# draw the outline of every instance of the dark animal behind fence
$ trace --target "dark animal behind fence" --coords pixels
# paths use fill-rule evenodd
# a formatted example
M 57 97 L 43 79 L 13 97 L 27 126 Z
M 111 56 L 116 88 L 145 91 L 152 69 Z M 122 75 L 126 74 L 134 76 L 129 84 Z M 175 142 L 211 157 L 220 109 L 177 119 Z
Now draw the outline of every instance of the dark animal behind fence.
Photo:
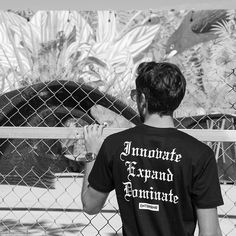
M 70 81 L 54 81 L 47 83 L 40 83 L 7 93 L 0 97 L 0 106 L 1 110 L 0 119 L 0 126 L 7 126 L 58 127 L 64 126 L 69 119 L 77 119 L 77 126 L 82 126 L 96 122 L 90 112 L 90 108 L 97 103 L 123 116 L 135 124 L 140 122 L 139 118 L 134 110 L 133 110 L 125 104 L 113 97 L 102 93 L 98 90 L 84 84 L 81 84 Z M 56 138 L 46 140 L 30 139 L 0 139 L 0 183 L 5 184 L 24 185 L 48 188 L 54 188 L 54 173 L 59 172 L 81 172 L 83 169 L 83 163 L 67 159 L 60 141 Z

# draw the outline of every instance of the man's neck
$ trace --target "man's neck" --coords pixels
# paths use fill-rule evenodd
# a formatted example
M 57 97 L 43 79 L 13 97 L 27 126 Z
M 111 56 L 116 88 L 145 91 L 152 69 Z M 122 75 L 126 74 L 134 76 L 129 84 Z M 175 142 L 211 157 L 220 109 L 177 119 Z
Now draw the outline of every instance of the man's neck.
M 145 123 L 146 125 L 155 127 L 160 128 L 174 128 L 175 126 L 174 127 L 174 122 L 172 116 L 163 116 L 161 117 L 157 114 L 150 114 L 152 115 L 148 115 L 145 119 L 144 125 Z

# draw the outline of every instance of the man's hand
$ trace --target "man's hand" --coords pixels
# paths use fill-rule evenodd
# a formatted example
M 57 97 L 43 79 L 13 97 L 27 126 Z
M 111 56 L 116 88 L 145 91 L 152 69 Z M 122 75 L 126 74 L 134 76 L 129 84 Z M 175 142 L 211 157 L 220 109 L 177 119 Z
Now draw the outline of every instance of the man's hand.
M 95 161 L 93 159 L 93 161 L 86 163 L 85 166 L 83 184 L 82 188 L 81 197 L 82 202 L 84 211 L 89 214 L 95 214 L 99 212 L 102 208 L 106 200 L 109 193 L 103 193 L 96 190 L 89 186 L 88 179 L 88 177 L 93 167 Z M 96 124 L 88 126 L 84 126 L 84 133 L 85 145 L 87 152 L 98 154 L 99 151 L 104 139 L 102 136 L 104 127 L 106 127 L 106 124 L 98 125 Z
M 98 154 L 99 151 L 102 144 L 104 140 L 103 135 L 102 137 L 103 132 L 103 129 L 107 126 L 105 122 L 104 124 L 100 125 L 96 124 L 87 126 L 84 126 L 84 133 L 85 147 L 87 152 L 89 153 L 93 153 Z

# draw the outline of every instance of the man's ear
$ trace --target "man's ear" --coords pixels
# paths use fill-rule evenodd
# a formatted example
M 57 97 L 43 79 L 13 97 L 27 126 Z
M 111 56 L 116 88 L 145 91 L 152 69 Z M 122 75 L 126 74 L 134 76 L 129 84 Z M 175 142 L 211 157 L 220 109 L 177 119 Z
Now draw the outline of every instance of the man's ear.
M 144 93 L 141 93 L 140 98 L 140 107 L 142 110 L 145 115 L 147 111 L 147 101 L 146 97 Z

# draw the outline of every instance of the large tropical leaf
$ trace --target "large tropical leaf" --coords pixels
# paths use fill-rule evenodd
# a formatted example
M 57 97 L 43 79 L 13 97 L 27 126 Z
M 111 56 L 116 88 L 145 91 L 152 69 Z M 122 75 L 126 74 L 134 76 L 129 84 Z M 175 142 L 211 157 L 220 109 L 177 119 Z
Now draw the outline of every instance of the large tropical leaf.
M 10 43 L 7 33 L 6 25 L 2 22 L 1 24 L 0 22 L 0 42 L 3 44 Z
M 116 57 L 120 57 L 120 54 L 124 51 L 129 51 L 131 54 L 133 58 L 137 56 L 149 46 L 152 42 L 155 36 L 158 31 L 160 26 L 156 25 L 152 26 L 145 25 L 143 26 L 139 26 L 135 28 L 130 31 L 117 41 L 113 43 L 106 42 L 100 43 L 95 43 L 93 47 L 93 48 L 97 53 L 108 60 L 116 60 Z
M 3 22 L 7 21 L 9 25 L 13 25 L 20 26 L 27 24 L 27 20 L 24 18 L 12 12 L 2 11 L 0 11 L 0 23 L 4 23 Z
M 98 25 L 96 33 L 96 42 L 98 43 L 103 42 L 111 42 L 115 39 L 116 33 L 116 21 L 115 12 L 113 11 L 98 11 Z
M 76 32 L 77 40 L 81 42 L 79 43 L 89 42 L 92 38 L 93 31 L 85 19 L 76 11 L 38 11 L 32 18 L 30 22 L 32 24 L 37 27 L 40 33 L 41 31 L 40 36 L 41 42 L 47 42 L 51 40 L 55 40 L 57 36 L 58 32 L 63 32 L 67 38 L 75 26 L 76 28 Z
M 21 50 L 16 49 L 11 45 L 13 44 L 0 44 L 0 58 L 1 66 L 8 68 L 17 68 L 19 65 L 19 59 L 21 62 L 22 67 L 23 65 L 23 70 L 26 71 L 30 70 L 27 58 L 19 51 Z M 16 57 L 16 53 L 17 51 L 18 55 Z
M 10 90 L 12 90 L 16 88 L 18 88 L 18 84 L 17 77 L 9 70 L 8 70 L 1 65 L 0 66 L 0 93 L 4 93 Z
M 97 24 L 92 24 L 98 27 L 93 31 L 86 19 L 86 14 L 81 15 L 76 11 L 38 11 L 29 22 L 13 13 L 9 15 L 2 12 L 2 24 L 0 21 L 0 45 L 5 45 L 0 48 L 0 58 L 3 67 L 15 74 L 17 79 L 20 74 L 24 79 L 26 74 L 32 80 L 36 80 L 40 79 L 41 81 L 65 78 L 89 83 L 95 86 L 100 86 L 101 90 L 114 93 L 116 96 L 119 91 L 124 92 L 130 88 L 134 72 L 136 57 L 143 53 L 145 49 L 149 47 L 158 31 L 160 25 L 152 25 L 146 24 L 135 27 L 129 23 L 123 28 L 122 33 L 118 37 L 117 26 L 117 19 L 115 11 L 97 11 Z M 136 14 L 130 18 L 130 22 L 140 14 Z
M 122 51 L 122 49 L 128 48 L 128 49 L 131 53 L 133 57 L 135 57 L 149 46 L 152 42 L 160 27 L 159 25 L 153 25 L 151 26 L 146 25 L 142 26 L 139 26 L 135 28 L 130 31 L 122 38 L 114 44 L 114 51 Z

